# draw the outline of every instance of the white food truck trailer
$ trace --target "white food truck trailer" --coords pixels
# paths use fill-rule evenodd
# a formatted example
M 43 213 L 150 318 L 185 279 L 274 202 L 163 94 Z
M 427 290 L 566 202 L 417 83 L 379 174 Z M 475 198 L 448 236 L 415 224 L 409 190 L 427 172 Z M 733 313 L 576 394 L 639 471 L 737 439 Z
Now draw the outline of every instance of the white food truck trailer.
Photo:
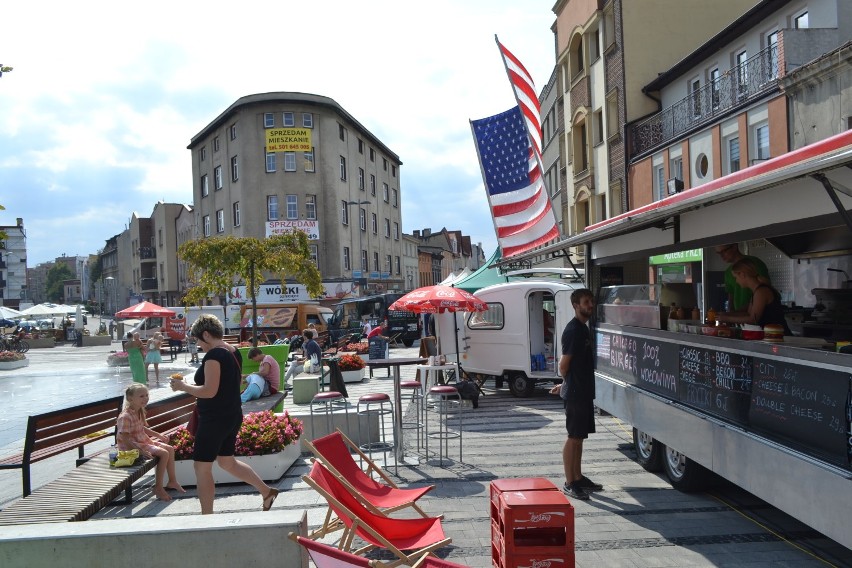
M 598 299 L 598 310 L 592 323 L 595 340 L 597 406 L 634 426 L 634 444 L 642 465 L 652 471 L 664 470 L 675 488 L 697 488 L 709 469 L 847 547 L 852 548 L 852 356 L 841 346 L 852 338 L 852 288 L 836 274 L 850 271 L 852 248 L 852 130 L 841 134 L 587 227 L 585 231 L 536 252 L 540 254 L 583 247 L 587 281 Z M 774 284 L 789 307 L 786 317 L 798 332 L 781 343 L 755 341 L 719 336 L 714 326 L 668 324 L 671 301 L 689 308 L 698 307 L 704 320 L 710 307 L 720 310 L 720 286 L 725 267 L 713 249 L 735 243 L 767 261 Z M 649 260 L 656 255 L 679 255 L 688 250 L 699 252 L 685 283 L 670 284 Z M 556 314 L 567 308 L 557 299 Z M 607 286 L 615 277 L 623 285 Z

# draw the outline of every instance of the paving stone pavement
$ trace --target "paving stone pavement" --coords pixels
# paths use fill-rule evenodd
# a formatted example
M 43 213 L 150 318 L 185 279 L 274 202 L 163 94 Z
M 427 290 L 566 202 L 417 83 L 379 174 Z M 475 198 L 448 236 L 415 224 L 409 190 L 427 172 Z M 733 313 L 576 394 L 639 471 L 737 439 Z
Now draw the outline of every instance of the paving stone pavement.
M 701 566 L 762 567 L 771 566 L 852 566 L 852 553 L 734 487 L 724 486 L 689 494 L 673 490 L 662 476 L 646 472 L 634 460 L 630 427 L 611 416 L 597 417 L 597 430 L 584 445 L 584 474 L 605 486 L 588 501 L 575 502 L 575 551 L 577 567 L 623 566 L 628 567 Z M 441 467 L 406 438 L 406 457 L 419 459 L 419 463 L 399 465 L 399 485 L 436 485 L 420 502 L 427 513 L 444 515 L 444 531 L 454 541 L 437 555 L 457 563 L 483 568 L 492 567 L 489 483 L 498 478 L 545 477 L 561 487 L 563 480 L 561 453 L 565 437 L 562 409 L 559 399 L 540 388 L 530 399 L 513 398 L 508 391 L 486 388 L 478 409 L 466 409 L 463 462 L 458 462 L 458 447 L 451 442 L 448 461 Z M 134 504 L 109 506 L 88 522 L 103 522 L 122 517 L 198 514 L 199 506 L 194 489 L 168 503 L 155 500 L 151 491 L 153 477 L 149 474 L 136 487 Z M 274 507 L 307 510 L 310 527 L 319 526 L 326 511 L 323 499 L 299 478 L 310 468 L 308 456 L 303 455 L 276 485 L 282 492 Z M 217 486 L 216 512 L 235 512 L 260 509 L 262 499 L 244 484 Z M 745 517 L 741 512 L 772 519 L 804 543 L 814 542 L 827 551 L 823 561 Z M 392 381 L 380 370 L 374 378 L 346 385 L 352 405 L 366 392 L 392 392 Z M 391 357 L 416 356 L 417 348 L 392 350 Z M 414 368 L 402 367 L 402 379 L 414 378 Z M 284 405 L 289 410 L 307 405 L 295 405 L 289 396 Z M 739 504 L 734 508 L 726 504 L 734 496 Z M 326 542 L 336 542 L 336 535 L 328 535 Z

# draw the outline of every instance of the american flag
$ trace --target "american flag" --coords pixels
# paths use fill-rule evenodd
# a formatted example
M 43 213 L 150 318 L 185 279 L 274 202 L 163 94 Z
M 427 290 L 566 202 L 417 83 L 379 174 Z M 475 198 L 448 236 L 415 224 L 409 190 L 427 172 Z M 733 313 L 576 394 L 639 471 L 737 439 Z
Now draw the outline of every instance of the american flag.
M 541 245 L 559 236 L 558 230 L 547 193 L 544 188 L 538 159 L 530 144 L 524 116 L 518 106 L 500 114 L 471 122 L 472 128 L 497 236 L 505 259 Z
M 515 94 L 517 102 L 523 113 L 531 143 L 540 160 L 542 149 L 542 131 L 540 115 L 540 106 L 534 82 L 530 74 L 519 60 L 506 48 L 499 41 L 495 35 L 495 40 L 500 50 L 506 71 Z

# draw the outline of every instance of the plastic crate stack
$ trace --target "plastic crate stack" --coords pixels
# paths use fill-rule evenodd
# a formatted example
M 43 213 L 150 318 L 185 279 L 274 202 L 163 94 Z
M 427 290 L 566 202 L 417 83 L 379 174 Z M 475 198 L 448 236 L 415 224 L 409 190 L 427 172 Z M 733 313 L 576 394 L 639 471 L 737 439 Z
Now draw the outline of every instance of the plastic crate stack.
M 566 497 L 555 485 L 545 478 L 518 478 L 491 481 L 490 500 L 492 535 L 492 563 L 494 568 L 571 568 L 575 567 L 574 544 L 574 508 Z

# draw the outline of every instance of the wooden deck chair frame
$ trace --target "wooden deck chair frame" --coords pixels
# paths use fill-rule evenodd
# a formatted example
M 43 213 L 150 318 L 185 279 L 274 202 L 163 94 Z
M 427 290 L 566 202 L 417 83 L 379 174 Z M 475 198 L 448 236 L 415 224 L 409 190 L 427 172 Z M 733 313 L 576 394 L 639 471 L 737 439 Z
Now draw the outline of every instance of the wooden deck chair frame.
M 385 516 L 389 513 L 410 507 L 419 513 L 423 518 L 430 517 L 415 501 L 433 489 L 434 485 L 423 487 L 419 490 L 410 490 L 400 489 L 384 471 L 348 437 L 339 428 L 334 432 L 322 438 L 339 435 L 343 444 L 349 452 L 352 465 L 372 480 L 371 473 L 375 472 L 380 479 L 374 483 L 383 484 L 392 490 L 404 491 L 415 498 L 401 501 L 394 505 L 383 507 L 378 506 L 363 489 L 356 488 L 343 472 L 311 442 L 303 440 L 304 444 L 323 465 L 369 510 L 374 513 Z M 368 466 L 366 472 L 362 469 L 351 455 L 353 449 Z M 443 518 L 442 514 L 436 518 Z
M 346 568 L 351 566 L 353 568 L 375 568 L 375 562 L 368 559 L 337 548 L 331 545 L 297 535 L 293 532 L 289 532 L 288 537 L 307 551 L 316 568 Z
M 452 542 L 451 538 L 445 536 L 440 525 L 441 519 L 435 517 L 394 519 L 375 515 L 360 503 L 339 480 L 318 461 L 314 461 L 310 473 L 302 476 L 302 480 L 323 496 L 329 504 L 328 518 L 335 513 L 345 527 L 338 544 L 338 549 L 358 555 L 380 547 L 396 555 L 397 560 L 392 562 L 375 561 L 375 567 L 393 568 L 402 564 L 411 565 L 424 555 L 446 546 Z M 407 554 L 376 529 L 367 519 L 375 521 L 380 519 L 384 522 L 410 526 L 431 525 L 425 532 L 434 529 L 436 522 L 442 538 L 415 548 L 405 548 L 413 551 Z M 314 475 L 324 483 L 339 485 L 341 491 L 348 495 L 349 507 L 339 500 L 315 480 Z M 352 550 L 353 542 L 356 535 L 368 544 L 356 550 Z M 314 533 L 308 537 L 314 539 L 324 535 Z

